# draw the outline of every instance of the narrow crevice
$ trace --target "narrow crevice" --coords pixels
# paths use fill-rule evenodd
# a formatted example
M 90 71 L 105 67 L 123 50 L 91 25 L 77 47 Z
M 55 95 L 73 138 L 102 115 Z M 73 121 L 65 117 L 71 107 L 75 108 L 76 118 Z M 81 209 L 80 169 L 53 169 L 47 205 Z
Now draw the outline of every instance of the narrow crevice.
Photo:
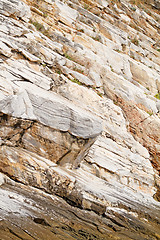
M 13 235 L 22 240 L 25 240 L 21 237 L 11 229 L 9 228 L 8 227 L 9 232 Z
M 10 223 L 16 227 L 24 232 L 29 236 L 35 240 L 40 240 L 36 238 L 32 235 L 26 230 L 17 225 L 18 224 L 13 223 L 13 221 L 10 221 L 8 220 Z M 18 236 L 20 239 L 24 240 L 24 238 L 21 238 Z M 10 231 L 10 230 L 8 227 L 9 231 Z M 12 231 L 12 230 L 11 229 L 11 231 Z M 14 234 L 15 236 L 15 233 Z
M 66 157 L 70 152 L 71 154 L 71 149 L 69 150 L 61 157 L 59 159 L 56 163 L 57 165 L 61 165 L 60 164 L 64 157 Z
M 125 228 L 126 228 L 126 226 L 120 223 L 116 220 L 112 218 L 107 214 L 108 215 L 105 215 L 107 219 L 108 219 L 115 224 L 120 227 Z
M 36 224 L 41 224 L 39 225 L 47 226 L 51 227 L 51 225 L 47 223 L 45 219 L 41 218 L 34 217 L 33 220 Z

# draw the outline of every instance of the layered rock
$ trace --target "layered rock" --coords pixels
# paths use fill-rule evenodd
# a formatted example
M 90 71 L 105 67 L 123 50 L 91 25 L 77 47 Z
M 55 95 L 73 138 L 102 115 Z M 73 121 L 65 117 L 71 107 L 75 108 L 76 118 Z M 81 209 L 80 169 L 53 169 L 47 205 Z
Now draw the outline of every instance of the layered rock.
M 1 217 L 0 235 L 5 239 L 40 239 L 160 239 L 160 232 L 158 226 L 160 222 L 160 212 L 159 195 L 160 183 L 158 171 L 160 170 L 160 140 L 159 136 L 160 120 L 159 116 L 160 102 L 160 66 L 159 39 L 160 18 L 157 12 L 158 3 L 152 3 L 153 9 L 142 1 L 143 5 L 134 5 L 127 1 L 107 1 L 54 1 L 47 0 L 38 2 L 26 0 L 25 2 L 8 0 L 0 2 L 0 151 Z M 59 196 L 64 199 L 61 205 Z M 34 229 L 29 227 L 34 223 Z M 58 210 L 54 209 L 57 203 Z M 24 220 L 24 225 L 19 223 Z

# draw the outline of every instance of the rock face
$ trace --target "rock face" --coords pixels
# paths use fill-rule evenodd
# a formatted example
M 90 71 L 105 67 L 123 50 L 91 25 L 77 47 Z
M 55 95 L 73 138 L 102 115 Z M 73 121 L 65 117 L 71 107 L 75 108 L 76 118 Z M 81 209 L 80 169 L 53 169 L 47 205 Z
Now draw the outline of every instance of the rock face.
M 30 9 L 24 2 L 17 0 L 2 0 L 0 4 L 0 13 L 5 15 L 6 16 L 13 16 L 17 17 L 26 21 L 29 20 L 30 16 L 31 18 Z
M 160 239 L 160 180 L 159 176 L 160 168 L 160 62 L 160 45 L 159 41 L 160 19 L 158 12 L 159 6 L 157 1 L 142 1 L 137 5 L 131 1 L 57 1 L 46 0 L 38 1 L 2 0 L 0 4 L 0 187 L 0 235 L 2 240 L 13 239 L 140 239 Z

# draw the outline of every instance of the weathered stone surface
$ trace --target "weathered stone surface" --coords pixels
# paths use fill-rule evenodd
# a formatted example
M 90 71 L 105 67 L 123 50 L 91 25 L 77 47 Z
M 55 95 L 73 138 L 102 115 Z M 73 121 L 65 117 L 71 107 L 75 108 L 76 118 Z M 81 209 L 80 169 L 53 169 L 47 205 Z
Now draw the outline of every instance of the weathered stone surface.
M 58 8 L 56 9 L 58 12 L 58 19 L 64 23 L 65 24 L 71 27 L 72 27 L 78 17 L 78 12 L 68 6 L 66 6 L 68 5 L 56 0 L 55 3 L 55 8 Z
M 52 79 L 49 78 L 43 74 L 37 71 L 35 71 L 27 66 L 26 66 L 24 61 L 14 61 L 8 60 L 9 66 L 7 65 L 5 65 L 5 71 L 10 73 L 10 80 L 8 77 L 6 78 L 13 82 L 18 81 L 25 81 L 30 82 L 38 86 L 47 90 L 48 90 L 52 87 L 51 86 Z M 28 57 L 30 56 L 29 54 Z M 23 68 L 22 66 L 23 64 Z
M 65 1 L 52 0 L 38 1 L 2 0 L 0 4 L 0 156 L 0 214 L 2 219 L 0 223 L 0 235 L 2 239 L 83 239 L 129 239 L 154 240 L 160 238 L 159 226 L 160 218 L 160 180 L 158 172 L 160 168 L 160 140 L 159 136 L 160 122 L 160 102 L 159 98 L 160 84 L 160 65 L 159 40 L 160 18 L 155 7 L 156 1 L 141 3 L 141 7 L 126 0 L 122 1 L 81 1 L 77 0 Z M 30 6 L 33 14 L 30 19 Z M 55 194 L 61 197 L 62 205 L 59 199 Z M 154 8 L 148 7 L 150 3 Z
M 159 117 L 155 116 L 149 116 L 151 115 L 145 116 L 144 117 L 143 112 L 138 111 L 131 103 L 121 100 L 120 103 L 126 115 L 128 120 L 129 120 L 130 130 L 136 139 L 140 142 L 146 147 L 148 148 L 153 158 L 152 161 L 153 165 L 155 165 L 157 170 L 160 171 L 159 159 L 160 151 L 159 146 L 160 138 L 159 140 L 159 135 L 157 135 L 157 131 L 159 131 L 160 124 L 160 120 Z M 127 110 L 130 109 L 130 111 Z
M 137 86 L 136 86 L 128 81 L 122 77 L 118 76 L 114 73 L 109 71 L 109 69 L 104 69 L 103 72 L 103 77 L 105 93 L 113 99 L 114 99 L 115 94 L 116 95 L 126 100 L 126 101 L 130 101 L 134 103 L 138 106 L 140 107 L 142 104 L 142 108 L 144 108 L 144 110 L 149 111 L 156 113 L 158 112 L 156 105 L 155 99 L 149 98 L 145 93 L 144 89 L 142 89 Z
M 2 112 L 6 114 L 13 115 L 14 117 L 18 117 L 30 119 L 37 120 L 43 124 L 62 131 L 68 131 L 72 134 L 76 136 L 81 137 L 86 139 L 91 137 L 92 138 L 96 136 L 101 133 L 102 129 L 101 122 L 98 118 L 82 109 L 78 108 L 68 101 L 60 97 L 56 93 L 47 92 L 42 89 L 37 87 L 32 84 L 28 83 L 19 84 L 23 90 L 16 95 L 5 97 L 0 103 L 0 108 Z
M 90 211 L 90 212 L 78 209 L 69 205 L 62 199 L 54 195 L 52 197 L 48 194 L 42 192 L 42 191 L 10 181 L 10 185 L 4 184 L 1 188 L 1 227 L 0 231 L 2 239 L 10 239 L 12 238 L 17 239 L 19 237 L 32 240 L 36 238 L 48 240 L 52 238 L 56 240 L 61 239 L 70 239 L 83 238 L 111 240 L 112 239 L 130 239 L 126 237 L 126 233 L 135 238 L 139 238 L 143 239 L 147 236 L 147 232 L 151 236 L 156 236 L 155 232 L 159 232 L 157 223 L 153 223 L 151 219 L 147 219 L 142 216 L 141 220 L 137 222 L 137 217 L 136 213 L 118 208 L 108 207 L 106 214 L 107 218 L 99 216 Z M 148 220 L 154 229 L 154 232 L 150 226 L 146 232 L 144 230 Z M 140 230 L 138 234 L 135 230 L 138 226 Z M 115 214 L 116 216 L 116 221 L 120 226 L 116 225 L 115 221 Z M 11 219 L 15 221 L 11 223 Z M 117 230 L 113 232 L 113 228 Z M 127 230 L 124 229 L 128 226 Z M 21 217 L 17 217 L 18 214 Z M 83 220 L 87 218 L 87 221 Z M 18 237 L 14 235 L 18 235 Z
M 160 81 L 160 79 L 159 75 L 155 72 L 154 72 L 150 69 L 146 67 L 141 64 L 137 64 L 137 63 L 132 61 L 131 63 L 130 61 L 131 70 L 133 77 L 136 80 L 144 86 L 149 89 L 154 93 L 152 94 L 156 94 L 158 89 L 157 88 L 157 84 L 158 83 L 155 83 Z
M 8 46 L 2 42 L 0 42 L 0 54 L 1 54 L 7 57 L 11 57 L 12 54 L 10 48 L 6 47 Z
M 19 0 L 2 0 L 0 4 L 0 13 L 5 15 L 8 16 L 13 16 L 18 17 L 26 21 L 28 21 L 31 15 L 30 13 L 30 9 L 29 6 L 28 6 L 23 2 Z

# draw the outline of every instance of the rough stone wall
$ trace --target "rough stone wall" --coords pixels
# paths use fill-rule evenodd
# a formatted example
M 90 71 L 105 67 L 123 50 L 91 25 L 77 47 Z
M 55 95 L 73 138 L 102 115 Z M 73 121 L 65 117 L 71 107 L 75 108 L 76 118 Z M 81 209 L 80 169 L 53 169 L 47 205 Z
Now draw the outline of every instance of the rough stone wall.
M 160 166 L 160 52 L 160 25 L 159 6 L 157 1 L 110 1 L 100 0 L 94 1 L 84 0 L 60 1 L 45 0 L 37 1 L 3 0 L 0 4 L 0 173 L 2 216 L 2 228 L 0 232 L 4 239 L 13 238 L 13 232 L 22 239 L 47 239 L 46 231 L 49 239 L 68 239 L 75 239 L 78 235 L 78 239 L 160 239 L 160 231 L 158 227 L 160 220 L 160 180 L 159 176 Z M 55 194 L 65 200 L 62 205 L 67 213 L 63 215 L 63 221 L 57 213 L 52 213 L 50 198 L 54 198 Z M 81 216 L 81 229 L 76 228 L 80 221 L 74 218 L 74 225 L 70 219 L 71 215 L 77 216 L 77 210 Z M 52 231 L 56 215 L 59 219 L 59 231 Z M 35 231 L 29 227 L 29 216 L 32 216 Z M 24 230 L 26 228 L 20 224 L 21 219 L 25 220 L 28 236 Z M 5 216 L 7 202 L 11 202 L 10 209 Z M 14 208 L 14 202 L 17 207 L 17 214 Z M 34 199 L 35 190 L 38 197 Z M 41 200 L 46 201 L 47 208 Z M 37 200 L 36 210 L 33 206 Z M 61 201 L 57 198 L 57 205 Z M 39 214 L 45 216 L 40 219 Z M 39 231 L 45 233 L 40 236 Z M 63 236 L 62 229 L 66 231 Z M 67 226 L 62 224 L 67 221 Z M 19 198 L 21 203 L 15 200 Z M 15 220 L 15 226 L 11 226 Z

